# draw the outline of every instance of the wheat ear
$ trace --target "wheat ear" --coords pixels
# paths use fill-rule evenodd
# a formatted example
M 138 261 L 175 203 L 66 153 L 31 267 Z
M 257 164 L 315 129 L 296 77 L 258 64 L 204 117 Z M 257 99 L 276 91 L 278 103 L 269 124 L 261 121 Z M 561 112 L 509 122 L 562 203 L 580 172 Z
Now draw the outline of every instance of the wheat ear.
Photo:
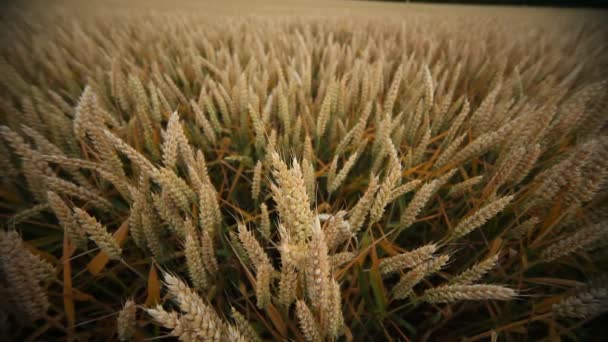
M 51 191 L 47 191 L 47 199 L 53 211 L 67 234 L 74 245 L 78 247 L 84 247 L 86 244 L 86 237 L 85 233 L 73 216 L 71 210 L 57 194 Z
M 252 198 L 257 201 L 258 200 L 261 188 L 262 170 L 262 162 L 258 161 L 255 166 L 253 174 L 252 187 Z
M 449 260 L 449 255 L 443 255 L 424 262 L 402 276 L 399 282 L 393 287 L 393 295 L 395 299 L 402 299 L 407 297 L 413 291 L 413 287 L 426 277 L 440 270 Z
M 306 340 L 310 342 L 319 342 L 323 340 L 319 331 L 318 325 L 312 313 L 304 301 L 298 300 L 296 303 L 296 312 L 300 325 L 301 330 Z
M 306 291 L 314 308 L 323 308 L 327 306 L 329 293 L 328 288 L 329 278 L 331 270 L 329 260 L 327 247 L 324 234 L 320 227 L 319 221 L 313 227 L 313 231 L 311 239 L 308 245 L 308 251 L 306 259 Z
M 354 207 L 350 210 L 348 222 L 353 233 L 357 232 L 361 228 L 370 209 L 373 203 L 374 197 L 378 188 L 378 177 L 372 177 L 365 192 Z
M 552 312 L 556 317 L 563 318 L 573 318 L 584 319 L 595 316 L 606 311 L 606 303 L 608 300 L 608 288 L 605 286 L 596 286 L 593 283 L 577 293 L 567 297 L 552 305 Z
M 233 318 L 238 329 L 247 341 L 256 342 L 260 342 L 262 341 L 257 333 L 251 325 L 244 316 L 233 307 L 231 309 L 231 314 Z
M 186 264 L 190 278 L 195 288 L 200 290 L 208 288 L 209 285 L 208 276 L 204 266 L 202 255 L 202 248 L 198 241 L 199 241 L 198 236 L 192 223 L 189 219 L 184 221 L 185 232 L 186 234 L 184 245 L 184 254 L 186 258 Z
M 403 213 L 400 219 L 400 230 L 407 228 L 413 224 L 416 218 L 420 212 L 426 205 L 432 195 L 435 191 L 438 181 L 434 179 L 434 181 L 424 184 L 416 193 L 412 199 Z
M 387 275 L 405 268 L 409 268 L 414 267 L 424 262 L 433 257 L 433 253 L 437 250 L 437 246 L 434 244 L 430 244 L 408 252 L 382 259 L 379 264 L 380 274 Z
M 489 285 L 481 284 L 479 285 L 451 285 L 434 288 L 427 290 L 422 297 L 422 300 L 431 303 L 449 303 L 461 300 L 513 300 L 517 295 L 515 290 L 506 287 L 495 285 Z
M 543 262 L 550 262 L 559 258 L 584 249 L 586 247 L 592 243 L 599 240 L 605 240 L 608 236 L 608 221 L 588 226 L 568 237 L 558 241 L 543 250 L 540 256 L 540 260 Z
M 458 224 L 454 229 L 450 237 L 451 240 L 457 239 L 463 237 L 484 224 L 505 208 L 512 200 L 515 196 L 505 196 L 494 201 L 488 204 L 460 222 Z
M 136 318 L 136 307 L 135 303 L 132 299 L 128 299 L 125 303 L 123 307 L 120 311 L 117 318 L 117 327 L 118 337 L 120 341 L 129 341 L 132 339 L 135 332 Z
M 495 267 L 498 260 L 499 255 L 498 253 L 474 265 L 460 274 L 450 280 L 450 284 L 455 285 L 468 285 L 478 281 L 480 279 L 487 273 Z
M 80 208 L 74 208 L 74 216 L 81 226 L 90 236 L 90 237 L 100 248 L 104 252 L 112 259 L 116 260 L 121 259 L 122 249 L 112 235 L 108 233 L 107 229 L 99 223 L 96 219 Z

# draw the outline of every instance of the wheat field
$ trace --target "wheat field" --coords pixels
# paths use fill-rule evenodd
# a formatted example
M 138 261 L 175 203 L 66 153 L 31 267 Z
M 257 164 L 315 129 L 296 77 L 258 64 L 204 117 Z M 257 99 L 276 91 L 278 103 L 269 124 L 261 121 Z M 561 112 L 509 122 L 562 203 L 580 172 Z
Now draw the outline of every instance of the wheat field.
M 0 18 L 0 221 L 0 336 L 6 341 L 145 341 L 163 339 L 190 341 L 444 341 L 601 340 L 608 299 L 608 31 L 604 12 L 589 10 L 429 5 L 351 1 L 106 1 L 91 3 L 63 0 L 54 2 L 28 1 L 4 6 Z

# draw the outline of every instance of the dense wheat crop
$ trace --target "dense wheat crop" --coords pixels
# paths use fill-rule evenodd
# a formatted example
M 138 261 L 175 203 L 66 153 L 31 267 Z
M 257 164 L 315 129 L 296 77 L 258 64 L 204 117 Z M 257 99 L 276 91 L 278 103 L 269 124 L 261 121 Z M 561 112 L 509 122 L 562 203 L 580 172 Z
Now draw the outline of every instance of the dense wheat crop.
M 608 111 L 608 30 L 597 15 L 571 10 L 555 10 L 425 6 L 353 2 L 293 3 L 298 12 L 290 12 L 285 4 L 142 2 L 83 7 L 66 1 L 4 9 L 0 31 L 0 217 L 0 334 L 14 340 L 139 340 L 172 337 L 186 341 L 331 340 L 505 340 L 598 336 L 608 300 L 607 259 Z

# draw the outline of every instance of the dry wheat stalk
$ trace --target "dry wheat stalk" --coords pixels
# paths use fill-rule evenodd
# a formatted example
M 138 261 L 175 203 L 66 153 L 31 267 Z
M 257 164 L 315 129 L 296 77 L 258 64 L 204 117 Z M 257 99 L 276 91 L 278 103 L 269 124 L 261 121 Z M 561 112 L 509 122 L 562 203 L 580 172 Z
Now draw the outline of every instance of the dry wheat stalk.
M 358 120 L 356 124 L 344 137 L 337 146 L 335 150 L 335 154 L 338 155 L 342 154 L 348 147 L 354 147 L 362 141 L 363 139 L 364 130 L 367 124 L 367 121 L 371 113 L 372 109 L 372 104 L 370 101 L 366 106 Z
M 6 224 L 9 229 L 13 230 L 19 224 L 26 221 L 30 220 L 44 212 L 49 210 L 49 204 L 38 204 L 26 209 L 20 210 L 13 215 L 8 219 Z

